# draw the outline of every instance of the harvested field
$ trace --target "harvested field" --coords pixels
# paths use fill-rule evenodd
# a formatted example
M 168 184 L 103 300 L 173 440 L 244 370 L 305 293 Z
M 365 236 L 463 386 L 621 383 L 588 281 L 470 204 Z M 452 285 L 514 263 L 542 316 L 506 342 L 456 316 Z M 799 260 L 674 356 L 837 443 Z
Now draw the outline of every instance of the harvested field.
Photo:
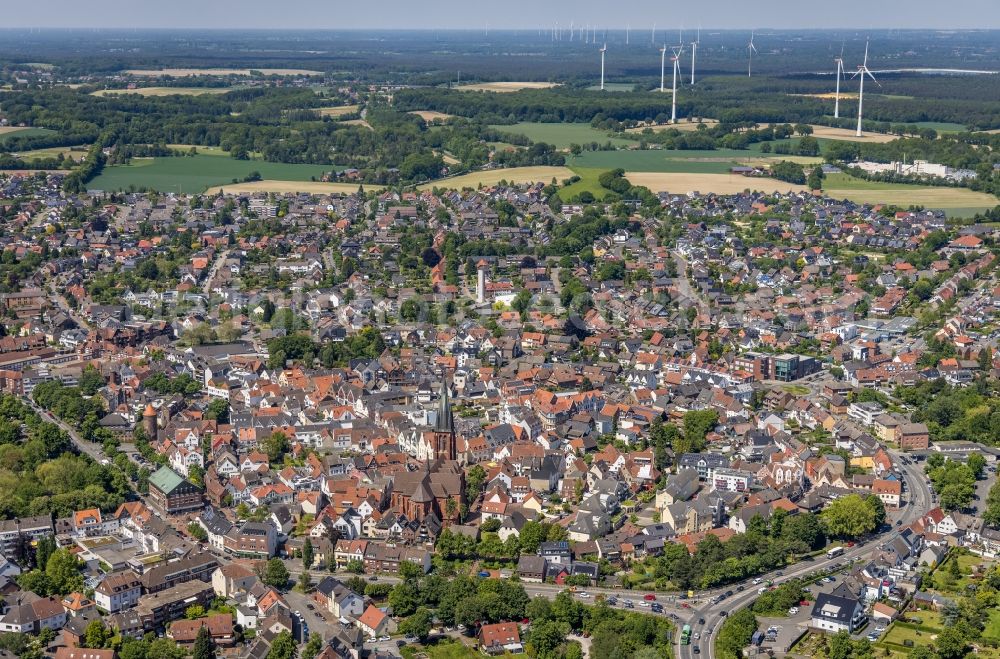
M 546 89 L 558 86 L 558 83 L 538 82 L 489 82 L 487 83 L 481 83 L 462 85 L 456 88 L 461 91 L 483 91 L 498 92 L 502 93 L 507 92 L 514 92 L 529 89 Z
M 435 187 L 447 189 L 476 188 L 480 185 L 487 186 L 495 185 L 504 180 L 516 183 L 530 183 L 541 182 L 548 183 L 554 178 L 559 181 L 573 176 L 573 171 L 566 167 L 541 166 L 490 170 L 471 173 L 451 178 L 436 181 L 422 185 L 420 189 L 431 189 Z
M 127 75 L 157 77 L 163 76 L 174 77 L 215 76 L 250 76 L 258 73 L 264 75 L 295 76 L 301 76 L 324 75 L 320 71 L 297 69 L 256 69 L 200 68 L 164 68 L 155 70 L 137 69 L 130 69 L 123 72 Z
M 646 128 L 650 128 L 654 132 L 658 132 L 670 129 L 676 129 L 683 132 L 698 130 L 698 125 L 704 125 L 708 128 L 718 124 L 718 120 L 712 119 L 705 119 L 700 122 L 689 122 L 685 120 L 681 120 L 676 124 L 659 124 L 647 126 L 642 126 L 626 129 L 626 133 L 642 133 Z
M 317 110 L 321 116 L 339 117 L 357 112 L 359 109 L 359 105 L 346 105 L 342 106 L 338 106 L 322 108 L 318 108 Z
M 270 192 L 280 194 L 291 193 L 328 194 L 357 192 L 360 184 L 346 183 L 333 183 L 305 181 L 261 180 L 263 181 L 238 183 L 212 187 L 207 190 L 206 194 L 213 195 L 221 191 L 230 194 L 239 194 L 261 192 Z M 381 187 L 365 185 L 365 190 L 377 190 Z
M 813 137 L 845 141 L 880 143 L 885 143 L 898 139 L 898 136 L 885 134 L 868 132 L 864 133 L 862 137 L 857 137 L 854 130 L 815 125 L 811 125 L 813 129 Z
M 681 194 L 696 191 L 702 193 L 735 194 L 748 189 L 770 192 L 804 191 L 806 186 L 796 185 L 764 177 L 748 177 L 732 174 L 705 174 L 646 172 L 627 172 L 626 177 L 633 185 L 646 187 L 655 192 L 667 192 Z
M 893 204 L 905 207 L 917 205 L 932 209 L 962 209 L 966 211 L 976 209 L 984 210 L 997 205 L 998 199 L 990 194 L 959 188 L 908 186 L 900 186 L 891 188 L 862 190 L 830 188 L 823 191 L 827 196 L 835 198 L 845 198 L 859 203 L 878 204 Z
M 454 117 L 455 115 L 433 111 L 411 111 L 410 113 L 421 117 L 425 122 L 442 121 L 446 121 Z

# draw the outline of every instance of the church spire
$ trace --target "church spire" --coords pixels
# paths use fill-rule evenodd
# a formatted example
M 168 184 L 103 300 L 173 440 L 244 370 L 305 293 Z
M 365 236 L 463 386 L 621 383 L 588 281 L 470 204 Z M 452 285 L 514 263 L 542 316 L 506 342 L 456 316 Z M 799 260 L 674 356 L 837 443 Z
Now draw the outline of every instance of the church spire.
M 442 379 L 439 395 L 437 414 L 435 425 L 435 432 L 450 433 L 454 432 L 454 424 L 452 411 L 446 382 Z

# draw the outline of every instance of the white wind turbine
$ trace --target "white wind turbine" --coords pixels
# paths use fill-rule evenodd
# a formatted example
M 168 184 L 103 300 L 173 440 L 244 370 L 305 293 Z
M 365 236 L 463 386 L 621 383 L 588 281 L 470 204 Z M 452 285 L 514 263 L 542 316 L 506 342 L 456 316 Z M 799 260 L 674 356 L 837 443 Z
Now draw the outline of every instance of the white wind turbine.
M 626 40 L 624 44 L 629 45 L 630 35 L 630 26 L 628 23 L 626 26 Z
M 840 86 L 841 80 L 844 74 L 843 59 L 843 43 L 840 57 L 835 58 L 835 62 L 837 66 L 836 77 L 835 107 L 834 118 L 839 118 L 839 104 Z
M 869 76 L 877 85 L 881 86 L 867 67 L 868 51 L 868 43 L 866 40 L 866 46 L 863 64 L 859 66 L 857 71 L 851 78 L 860 76 L 859 89 L 858 121 L 857 124 L 856 137 L 862 137 L 862 119 L 864 83 L 865 75 Z
M 665 55 L 667 51 L 665 44 L 660 48 L 661 58 L 661 79 L 660 92 L 665 92 Z
M 697 48 L 700 42 L 700 28 L 699 26 L 696 36 L 696 40 L 691 43 L 691 54 L 692 58 L 691 63 L 691 77 L 690 84 L 693 86 L 695 83 L 695 64 Z
M 600 89 L 602 92 L 605 88 L 605 56 L 607 49 L 606 42 L 600 50 L 601 56 L 601 68 Z
M 672 59 L 673 63 L 673 71 L 672 106 L 671 123 L 677 124 L 676 99 L 677 101 L 677 80 L 680 73 L 680 56 L 683 50 L 683 45 L 672 48 L 673 55 Z
M 655 45 L 656 39 L 656 23 L 654 23 L 652 27 L 651 44 Z
M 752 30 L 751 37 L 749 43 L 747 47 L 748 51 L 748 77 L 751 77 L 752 65 L 752 58 L 753 54 L 757 52 L 754 43 L 754 33 Z

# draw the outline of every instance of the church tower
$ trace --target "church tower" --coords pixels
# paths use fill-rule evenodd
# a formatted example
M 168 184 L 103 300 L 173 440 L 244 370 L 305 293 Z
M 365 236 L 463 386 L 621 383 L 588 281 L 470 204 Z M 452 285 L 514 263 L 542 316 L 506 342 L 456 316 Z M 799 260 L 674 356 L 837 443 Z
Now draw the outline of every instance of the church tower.
M 457 449 L 453 415 L 446 383 L 442 380 L 440 391 L 435 425 L 433 443 L 435 460 L 457 461 Z

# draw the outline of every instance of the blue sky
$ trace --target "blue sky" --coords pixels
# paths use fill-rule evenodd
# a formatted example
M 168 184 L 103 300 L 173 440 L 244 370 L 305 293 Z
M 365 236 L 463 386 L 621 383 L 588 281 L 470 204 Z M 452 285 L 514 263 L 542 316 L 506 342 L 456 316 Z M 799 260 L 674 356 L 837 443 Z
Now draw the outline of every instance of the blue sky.
M 855 0 L 837 0 L 830 2 L 805 2 L 801 0 L 707 0 L 667 3 L 662 0 L 621 0 L 614 2 L 587 0 L 370 0 L 363 2 L 344 0 L 38 0 L 26 2 L 4 2 L 2 27 L 131 27 L 278 28 L 424 28 L 428 29 L 481 28 L 488 22 L 492 28 L 532 28 L 555 23 L 597 24 L 602 28 L 624 28 L 627 22 L 634 29 L 649 29 L 655 21 L 659 27 L 696 26 L 700 23 L 706 28 L 923 28 L 1000 28 L 1000 0 Z

